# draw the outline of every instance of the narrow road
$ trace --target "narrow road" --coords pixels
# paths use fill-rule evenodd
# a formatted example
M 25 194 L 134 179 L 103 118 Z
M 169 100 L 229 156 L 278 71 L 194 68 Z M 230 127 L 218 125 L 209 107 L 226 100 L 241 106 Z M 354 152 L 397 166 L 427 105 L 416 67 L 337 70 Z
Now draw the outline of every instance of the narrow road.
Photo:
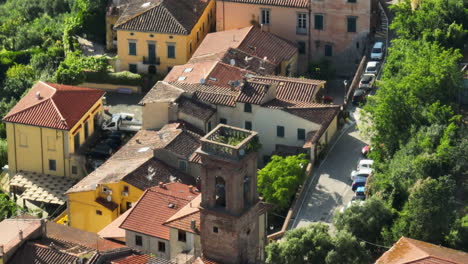
M 344 128 L 331 146 L 328 154 L 313 174 L 314 180 L 311 181 L 307 189 L 307 194 L 301 202 L 301 205 L 291 227 L 295 228 L 307 225 L 314 222 L 320 222 L 331 223 L 335 211 L 340 209 L 350 201 L 353 195 L 351 188 L 350 172 L 354 169 L 361 158 L 361 149 L 366 143 L 361 139 L 355 123 L 353 123 Z

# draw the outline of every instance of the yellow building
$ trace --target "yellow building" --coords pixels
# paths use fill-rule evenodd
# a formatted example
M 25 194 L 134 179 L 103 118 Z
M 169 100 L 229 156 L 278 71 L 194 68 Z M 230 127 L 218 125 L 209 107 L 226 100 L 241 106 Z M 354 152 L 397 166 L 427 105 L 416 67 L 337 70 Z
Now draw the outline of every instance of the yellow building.
M 81 165 L 74 157 L 76 150 L 94 133 L 95 123 L 100 117 L 102 110 L 102 103 L 103 91 L 86 88 L 48 83 L 40 81 L 23 97 L 3 119 L 6 124 L 8 149 L 8 162 L 10 174 L 22 171 L 74 178 L 82 178 L 85 172 Z
M 68 203 L 69 226 L 92 232 L 97 232 L 104 228 L 132 206 L 140 197 L 146 189 L 157 185 L 161 182 L 179 181 L 186 184 L 195 184 L 195 179 L 198 173 L 198 163 L 191 163 L 189 159 L 199 146 L 199 137 L 180 128 L 178 124 L 169 124 L 159 131 L 141 130 L 117 152 L 101 166 L 67 191 Z
M 117 32 L 117 42 L 118 58 L 116 67 L 118 71 L 128 70 L 137 73 L 166 74 L 173 66 L 186 63 L 208 32 L 214 31 L 215 23 L 215 0 L 188 0 L 184 1 L 160 0 L 149 0 L 144 2 L 127 6 L 124 10 L 115 24 L 114 28 Z

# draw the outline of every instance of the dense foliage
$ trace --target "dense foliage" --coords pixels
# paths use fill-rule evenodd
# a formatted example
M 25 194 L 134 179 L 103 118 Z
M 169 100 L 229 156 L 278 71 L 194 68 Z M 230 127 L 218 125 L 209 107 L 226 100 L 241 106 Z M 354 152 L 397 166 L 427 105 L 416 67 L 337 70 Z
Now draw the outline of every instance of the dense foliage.
M 413 12 L 408 1 L 394 6 L 395 18 L 391 27 L 395 30 L 398 38 L 393 41 L 376 95 L 369 99 L 363 111 L 370 122 L 368 130 L 374 150 L 371 156 L 375 161 L 376 172 L 369 180 L 369 191 L 373 198 L 360 207 L 352 207 L 336 217 L 335 221 L 338 228 L 345 229 L 357 237 L 389 246 L 403 236 L 465 250 L 468 239 L 467 213 L 465 207 L 468 191 L 468 131 L 459 114 L 459 100 L 462 77 L 459 64 L 461 57 L 460 49 L 467 42 L 468 18 L 468 2 L 461 0 L 422 0 Z M 381 206 L 378 215 L 360 210 L 370 206 L 377 210 L 377 203 Z M 371 217 L 372 221 L 358 221 L 363 217 Z
M 308 263 L 319 264 L 333 264 L 337 263 L 348 264 L 359 264 L 368 262 L 368 255 L 363 243 L 359 242 L 353 235 L 345 231 L 340 231 L 333 238 L 329 233 L 329 227 L 324 224 L 314 224 L 307 227 L 302 227 L 288 231 L 282 241 L 270 243 L 266 248 L 266 263 L 285 264 L 304 264 Z
M 288 208 L 300 184 L 303 184 L 306 167 L 308 162 L 303 153 L 302 155 L 284 157 L 276 156 L 272 156 L 271 161 L 262 169 L 258 173 L 258 184 L 257 182 L 258 191 L 266 201 L 274 205 L 276 211 L 282 211 Z
M 4 220 L 2 219 L 8 218 L 16 214 L 18 207 L 15 202 L 10 200 L 8 196 L 4 193 L 0 192 L 0 219 Z

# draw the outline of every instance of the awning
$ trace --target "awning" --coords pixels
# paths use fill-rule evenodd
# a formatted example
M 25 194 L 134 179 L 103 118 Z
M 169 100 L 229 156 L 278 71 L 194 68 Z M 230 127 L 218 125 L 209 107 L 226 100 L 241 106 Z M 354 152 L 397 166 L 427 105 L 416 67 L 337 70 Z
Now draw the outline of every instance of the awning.
M 25 191 L 20 196 L 19 198 L 33 201 L 63 205 L 66 201 L 66 197 L 65 192 L 75 184 L 77 180 L 64 177 L 46 175 L 29 172 L 20 172 L 14 175 L 10 182 L 10 186 L 14 188 L 19 188 Z

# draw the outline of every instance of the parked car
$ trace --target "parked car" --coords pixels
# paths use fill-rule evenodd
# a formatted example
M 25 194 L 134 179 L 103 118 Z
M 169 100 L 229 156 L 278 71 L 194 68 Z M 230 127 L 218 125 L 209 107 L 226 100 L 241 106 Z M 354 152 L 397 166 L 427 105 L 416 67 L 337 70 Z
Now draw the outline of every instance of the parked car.
M 355 194 L 356 199 L 355 197 L 355 199 L 365 200 L 366 198 L 365 190 L 366 192 L 365 186 L 361 186 L 357 188 Z
M 108 138 L 104 140 L 103 143 L 112 148 L 113 152 L 114 151 L 118 150 L 121 146 L 121 140 L 114 138 Z
M 359 177 L 363 177 L 367 178 L 368 176 L 372 174 L 373 170 L 374 169 L 368 168 L 364 168 L 360 170 L 353 170 L 350 177 L 352 178 L 350 179 L 354 181 L 358 175 Z
M 367 177 L 357 176 L 354 180 L 351 186 L 352 190 L 355 191 L 359 187 L 364 186 L 366 185 Z
M 102 124 L 102 130 L 119 131 L 131 131 L 135 132 L 141 129 L 142 125 L 142 121 L 135 119 L 135 118 L 133 114 L 125 113 L 118 113 L 112 115 L 112 118 L 106 121 Z
M 358 171 L 365 168 L 372 169 L 372 168 L 374 161 L 370 159 L 364 159 L 360 160 L 357 166 L 357 171 Z
M 365 157 L 367 156 L 370 151 L 370 147 L 369 145 L 365 145 L 361 150 L 362 155 Z
M 95 159 L 106 159 L 110 157 L 112 155 L 113 151 L 111 147 L 103 143 L 100 143 L 96 145 L 88 154 L 89 157 Z
M 373 47 L 371 51 L 371 53 L 370 58 L 373 60 L 382 60 L 384 55 L 384 46 L 383 42 L 376 42 Z
M 365 103 L 366 99 L 367 92 L 365 90 L 361 89 L 356 89 L 358 90 L 354 91 L 352 99 L 352 104 L 355 105 L 360 105 L 361 103 Z
M 367 73 L 368 74 L 363 74 L 361 77 L 358 88 L 361 89 L 366 90 L 370 90 L 374 87 L 374 83 L 376 78 L 375 74 Z
M 366 66 L 365 73 L 377 74 L 380 64 L 379 62 L 375 61 L 369 61 Z

